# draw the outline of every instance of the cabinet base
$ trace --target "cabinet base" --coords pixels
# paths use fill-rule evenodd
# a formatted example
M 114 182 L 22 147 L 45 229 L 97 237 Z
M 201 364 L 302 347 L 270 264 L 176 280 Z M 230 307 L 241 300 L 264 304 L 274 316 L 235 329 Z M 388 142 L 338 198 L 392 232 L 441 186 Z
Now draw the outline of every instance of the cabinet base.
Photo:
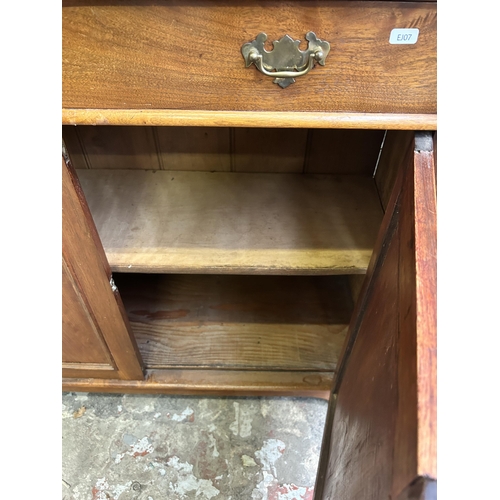
M 133 393 L 152 394 L 156 393 L 190 395 L 223 396 L 280 396 L 313 397 L 328 400 L 332 386 L 334 373 L 328 372 L 252 371 L 220 370 L 190 370 L 167 369 L 163 370 L 146 370 L 144 380 L 126 380 L 83 378 L 77 379 L 63 378 L 62 391 L 120 393 Z

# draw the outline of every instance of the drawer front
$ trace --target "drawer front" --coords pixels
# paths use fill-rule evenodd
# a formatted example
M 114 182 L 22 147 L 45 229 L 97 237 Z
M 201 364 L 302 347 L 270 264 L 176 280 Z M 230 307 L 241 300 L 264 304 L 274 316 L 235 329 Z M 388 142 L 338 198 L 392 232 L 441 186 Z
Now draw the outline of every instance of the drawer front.
M 421 2 L 265 1 L 249 0 L 245 1 L 205 0 L 201 2 L 111 0 L 101 4 L 88 0 L 64 0 L 63 5 L 63 108 L 155 110 L 288 111 L 343 113 L 387 113 L 436 114 L 436 3 Z M 253 40 L 262 31 L 268 35 L 268 50 L 272 50 L 272 42 L 286 34 L 301 41 L 300 49 L 306 50 L 305 34 L 310 31 L 332 45 L 324 66 L 316 65 L 309 73 L 296 79 L 295 83 L 284 89 L 273 83 L 273 78 L 260 73 L 253 64 L 247 69 L 241 52 L 242 45 Z M 393 28 L 419 28 L 418 41 L 414 44 L 389 44 L 389 37 Z

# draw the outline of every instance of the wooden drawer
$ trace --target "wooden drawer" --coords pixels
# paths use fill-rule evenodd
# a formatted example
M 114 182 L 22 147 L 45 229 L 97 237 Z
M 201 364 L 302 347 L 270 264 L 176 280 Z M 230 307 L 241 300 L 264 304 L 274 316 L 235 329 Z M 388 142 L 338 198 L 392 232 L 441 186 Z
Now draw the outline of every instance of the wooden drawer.
M 338 126 L 335 115 L 373 114 L 377 120 L 386 115 L 399 115 L 396 128 L 435 128 L 436 98 L 436 4 L 431 2 L 269 1 L 248 0 L 239 2 L 212 0 L 194 3 L 165 0 L 144 3 L 128 0 L 110 0 L 102 4 L 85 0 L 64 0 L 63 6 L 63 117 L 66 124 L 166 124 L 207 123 L 207 115 L 193 115 L 194 112 L 217 112 L 211 123 L 218 125 L 235 123 L 234 113 L 251 111 L 256 113 L 238 114 L 239 124 L 259 125 L 263 118 L 259 113 L 303 113 L 280 121 L 284 126 L 295 126 L 308 118 L 319 127 Z M 309 30 L 332 45 L 325 66 L 316 65 L 310 73 L 296 79 L 295 83 L 284 90 L 252 65 L 246 69 L 241 52 L 242 45 L 253 40 L 262 31 L 268 35 L 269 50 L 273 49 L 271 43 L 286 34 L 303 41 L 300 48 L 306 49 L 305 35 Z M 393 28 L 419 28 L 417 44 L 394 45 L 388 42 Z M 274 125 L 267 120 L 265 127 Z

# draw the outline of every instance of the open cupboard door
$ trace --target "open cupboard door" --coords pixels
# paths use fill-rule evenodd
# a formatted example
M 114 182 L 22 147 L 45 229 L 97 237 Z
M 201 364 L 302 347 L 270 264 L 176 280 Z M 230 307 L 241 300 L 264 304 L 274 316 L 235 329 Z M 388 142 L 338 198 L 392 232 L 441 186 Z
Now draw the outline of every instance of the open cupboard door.
M 436 463 L 436 183 L 432 134 L 417 133 L 397 176 L 378 239 L 352 319 L 334 385 L 327 418 L 316 487 L 315 500 L 381 500 L 436 499 L 437 478 Z
M 90 377 L 124 379 L 143 379 L 140 355 L 130 329 L 119 294 L 113 286 L 110 269 L 92 219 L 73 168 L 62 159 L 62 206 L 63 210 L 62 221 L 62 274 L 63 296 L 62 309 L 63 315 L 62 338 L 63 377 L 74 377 L 83 378 Z

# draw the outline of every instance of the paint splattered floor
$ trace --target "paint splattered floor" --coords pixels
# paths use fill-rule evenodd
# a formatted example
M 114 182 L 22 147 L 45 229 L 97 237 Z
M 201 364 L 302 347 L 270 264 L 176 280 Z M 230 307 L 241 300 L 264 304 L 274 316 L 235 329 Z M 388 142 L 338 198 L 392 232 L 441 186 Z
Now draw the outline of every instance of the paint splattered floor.
M 66 500 L 164 500 L 312 500 L 327 405 L 323 400 L 294 398 L 210 398 L 134 395 L 115 395 L 76 393 L 64 393 L 62 400 L 63 471 L 62 498 Z

